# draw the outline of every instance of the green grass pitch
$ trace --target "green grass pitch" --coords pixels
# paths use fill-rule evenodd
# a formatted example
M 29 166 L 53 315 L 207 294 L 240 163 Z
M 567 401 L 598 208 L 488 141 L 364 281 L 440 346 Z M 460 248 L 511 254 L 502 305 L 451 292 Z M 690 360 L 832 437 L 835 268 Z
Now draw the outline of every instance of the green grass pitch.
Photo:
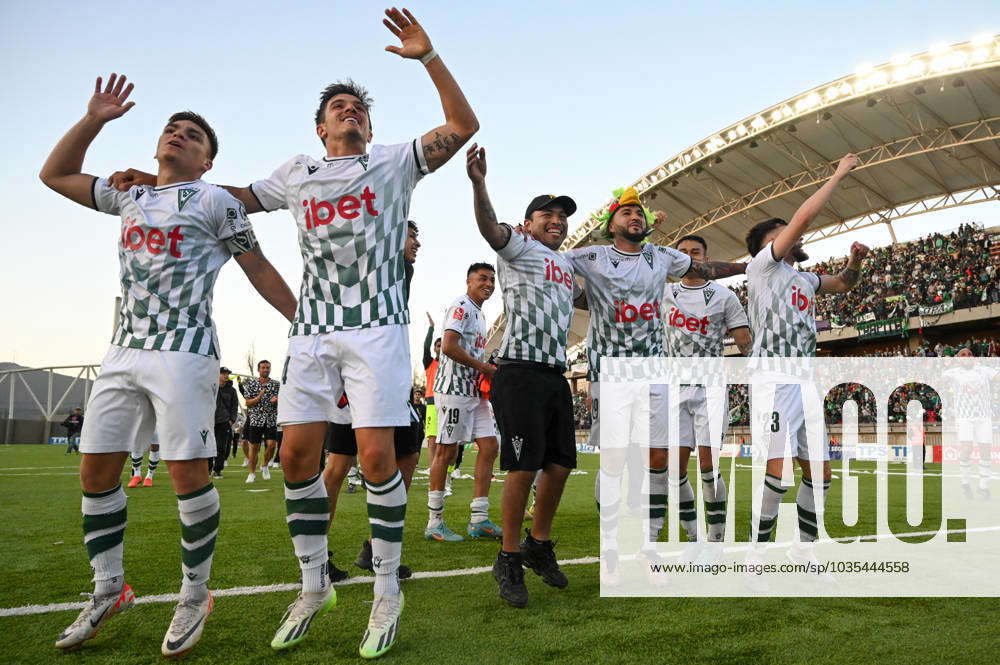
M 694 663 L 731 664 L 898 663 L 991 663 L 1000 647 L 997 619 L 1000 601 L 983 599 L 600 599 L 598 564 L 567 565 L 570 587 L 562 592 L 545 586 L 532 572 L 525 574 L 532 600 L 526 610 L 509 609 L 497 596 L 493 577 L 487 573 L 404 581 L 407 598 L 397 646 L 381 660 L 388 663 Z M 0 446 L 0 561 L 0 608 L 79 601 L 79 592 L 90 590 L 90 571 L 82 543 L 77 456 L 64 456 L 62 446 Z M 370 584 L 338 586 L 338 607 L 314 623 L 307 640 L 289 652 L 273 653 L 268 644 L 294 591 L 218 598 L 200 644 L 185 660 L 190 663 L 358 663 L 357 648 L 370 608 Z M 213 589 L 295 582 L 299 574 L 285 525 L 280 470 L 269 480 L 245 486 L 239 457 L 216 483 L 222 497 L 222 522 L 210 585 Z M 24 616 L 0 616 L 0 663 L 139 664 L 162 662 L 159 647 L 174 606 L 170 602 L 138 605 L 107 623 L 81 650 L 63 655 L 53 645 L 56 636 L 76 616 L 76 610 Z M 139 596 L 177 592 L 180 583 L 178 517 L 166 469 L 161 465 L 154 487 L 128 490 L 129 525 L 126 534 L 126 578 Z M 448 571 L 492 565 L 497 542 L 431 543 L 421 537 L 426 518 L 426 478 L 418 475 L 410 496 L 402 560 L 416 571 Z M 598 555 L 598 523 L 593 496 L 596 455 L 580 455 L 581 475 L 571 475 L 554 530 L 560 560 Z M 363 491 L 353 495 L 342 493 L 330 541 L 338 565 L 358 575 L 352 561 L 368 531 Z M 456 532 L 465 532 L 472 480 L 457 480 L 444 517 Z M 491 515 L 499 522 L 500 484 L 493 484 Z M 468 455 L 463 467 L 472 469 L 473 457 Z

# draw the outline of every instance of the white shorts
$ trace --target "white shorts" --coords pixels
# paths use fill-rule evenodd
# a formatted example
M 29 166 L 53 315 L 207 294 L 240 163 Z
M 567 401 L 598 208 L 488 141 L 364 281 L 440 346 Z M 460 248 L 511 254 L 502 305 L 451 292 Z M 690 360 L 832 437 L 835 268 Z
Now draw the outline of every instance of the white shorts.
M 666 385 L 652 385 L 636 383 L 603 382 L 606 406 L 602 408 L 601 390 L 602 382 L 590 382 L 591 415 L 590 445 L 604 449 L 622 449 L 632 445 L 655 448 L 666 448 L 668 444 L 668 391 Z M 602 435 L 601 420 L 605 421 Z
M 146 350 L 111 346 L 102 363 L 100 373 L 93 386 L 81 435 L 80 451 L 84 453 L 100 453 L 145 451 L 158 435 L 161 460 L 189 460 L 216 456 L 214 421 L 218 383 L 219 359 L 186 352 Z
M 435 404 L 437 409 L 438 428 L 437 443 L 444 444 L 467 443 L 479 438 L 498 436 L 491 406 L 487 400 L 477 396 L 457 396 L 435 393 Z
M 693 449 L 697 446 L 708 446 L 720 448 L 729 422 L 728 403 L 728 390 L 721 386 L 713 386 L 711 390 L 699 385 L 685 385 L 680 388 L 680 396 L 678 408 L 679 432 L 678 445 Z M 715 418 L 709 419 L 709 413 L 713 413 Z
M 758 399 L 760 406 L 753 406 L 754 417 L 758 419 L 753 428 L 753 458 L 775 459 L 795 457 L 820 461 L 829 460 L 829 444 L 820 397 L 811 383 L 801 384 L 751 384 L 751 405 Z M 759 439 L 764 445 L 757 445 Z
M 961 418 L 956 420 L 957 438 L 958 443 L 992 443 L 992 437 L 991 424 L 989 418 Z
M 404 325 L 388 325 L 370 328 L 290 337 L 277 416 L 278 425 L 320 422 L 344 422 L 344 411 L 337 406 L 344 393 L 348 398 L 350 415 L 349 422 L 356 428 L 405 426 L 411 421 L 404 397 L 409 395 L 412 383 L 408 334 L 408 327 Z

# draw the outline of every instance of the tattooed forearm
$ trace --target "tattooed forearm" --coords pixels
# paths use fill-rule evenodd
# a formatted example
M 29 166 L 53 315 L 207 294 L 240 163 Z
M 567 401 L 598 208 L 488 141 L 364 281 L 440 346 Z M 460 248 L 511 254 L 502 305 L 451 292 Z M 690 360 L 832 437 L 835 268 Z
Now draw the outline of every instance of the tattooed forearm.
M 737 341 L 737 346 L 739 350 L 741 355 L 745 357 L 749 356 L 752 348 L 752 343 L 750 340 L 744 341 L 746 342 Z
M 689 272 L 707 280 L 718 279 L 746 273 L 746 263 L 734 263 L 715 261 L 692 261 Z
M 511 231 L 509 226 L 499 224 L 493 207 L 491 203 L 485 183 L 473 183 L 475 217 L 481 234 L 494 250 L 504 247 L 509 240 Z
M 838 274 L 838 278 L 849 288 L 853 288 L 858 282 L 860 275 L 860 270 L 850 268 L 846 268 Z

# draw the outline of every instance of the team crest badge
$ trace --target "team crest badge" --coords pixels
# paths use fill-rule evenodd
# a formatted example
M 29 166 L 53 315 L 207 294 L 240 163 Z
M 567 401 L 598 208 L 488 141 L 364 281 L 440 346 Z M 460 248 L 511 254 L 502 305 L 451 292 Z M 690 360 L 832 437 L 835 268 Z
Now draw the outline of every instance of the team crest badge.
M 319 167 L 317 166 L 307 166 L 307 171 L 309 176 L 313 174 L 317 171 Z
M 521 452 L 523 445 L 523 438 L 519 436 L 515 436 L 511 438 L 511 443 L 514 449 L 515 457 L 519 461 Z
M 644 249 L 642 253 L 643 256 L 651 270 L 653 267 L 653 261 L 651 251 L 652 250 Z M 649 248 L 648 244 L 646 247 Z
M 703 292 L 705 304 L 708 305 L 711 300 L 715 294 L 715 290 L 710 288 L 706 288 Z
M 196 194 L 198 190 L 191 188 L 183 188 L 178 191 L 178 211 L 181 211 L 188 201 Z
M 367 171 L 369 160 L 369 155 L 363 155 L 358 158 L 358 163 L 362 166 L 363 170 Z
M 451 437 L 454 429 L 454 425 L 446 425 L 446 429 L 449 436 L 450 437 Z

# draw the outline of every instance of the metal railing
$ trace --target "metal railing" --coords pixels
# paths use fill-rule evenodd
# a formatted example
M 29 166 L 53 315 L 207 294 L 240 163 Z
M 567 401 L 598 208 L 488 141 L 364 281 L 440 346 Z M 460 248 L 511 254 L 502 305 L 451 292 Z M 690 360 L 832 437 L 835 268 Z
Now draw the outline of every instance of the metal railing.
M 11 443 L 15 418 L 15 398 L 19 382 L 45 421 L 43 441 L 47 443 L 50 439 L 53 420 L 74 388 L 83 379 L 84 405 L 88 402 L 92 385 L 98 374 L 99 365 L 68 365 L 39 368 L 23 368 L 0 371 L 0 387 L 7 383 L 9 387 L 7 415 L 4 442 Z M 42 399 L 23 376 L 33 372 L 47 372 L 47 388 L 43 403 Z M 55 370 L 78 370 L 71 383 L 57 397 L 54 393 Z M 71 375 L 62 375 L 66 378 Z

